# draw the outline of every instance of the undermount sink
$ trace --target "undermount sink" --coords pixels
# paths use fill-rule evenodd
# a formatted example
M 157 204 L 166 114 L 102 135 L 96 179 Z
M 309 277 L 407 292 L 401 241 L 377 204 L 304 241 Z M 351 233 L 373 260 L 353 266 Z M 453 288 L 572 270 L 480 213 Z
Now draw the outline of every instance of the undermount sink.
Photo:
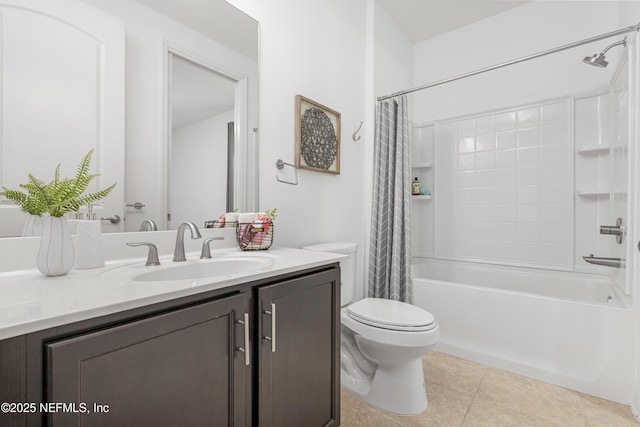
M 266 257 L 260 257 L 256 256 L 252 257 L 228 257 L 216 258 L 182 265 L 172 266 L 165 268 L 147 272 L 134 276 L 132 280 L 145 282 L 154 281 L 164 281 L 198 279 L 212 277 L 246 273 L 268 268 L 273 264 L 273 259 Z

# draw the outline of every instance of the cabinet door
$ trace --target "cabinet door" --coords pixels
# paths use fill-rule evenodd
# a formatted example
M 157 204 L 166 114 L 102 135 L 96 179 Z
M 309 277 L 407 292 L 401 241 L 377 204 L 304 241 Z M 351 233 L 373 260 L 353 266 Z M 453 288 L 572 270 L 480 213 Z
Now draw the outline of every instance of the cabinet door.
M 46 345 L 47 369 L 47 403 L 77 403 L 80 413 L 67 412 L 68 408 L 53 408 L 61 412 L 49 413 L 48 425 L 59 426 L 202 426 L 245 425 L 245 355 L 237 349 L 244 346 L 245 326 L 240 323 L 244 318 L 246 298 L 242 294 L 146 318 L 126 324 L 51 343 Z M 87 413 L 82 413 L 85 403 Z
M 340 412 L 339 401 L 340 380 L 339 371 L 340 322 L 339 317 L 339 269 L 334 269 L 258 289 L 260 354 L 259 365 L 259 425 L 276 427 L 295 426 L 313 427 L 317 426 L 338 425 Z

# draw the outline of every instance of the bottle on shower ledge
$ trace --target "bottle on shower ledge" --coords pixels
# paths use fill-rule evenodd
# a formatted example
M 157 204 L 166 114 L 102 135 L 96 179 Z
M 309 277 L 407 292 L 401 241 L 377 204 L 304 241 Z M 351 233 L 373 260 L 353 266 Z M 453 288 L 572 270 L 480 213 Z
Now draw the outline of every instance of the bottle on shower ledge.
M 413 182 L 412 183 L 412 195 L 420 195 L 421 193 L 421 184 L 418 178 L 419 177 L 415 177 Z

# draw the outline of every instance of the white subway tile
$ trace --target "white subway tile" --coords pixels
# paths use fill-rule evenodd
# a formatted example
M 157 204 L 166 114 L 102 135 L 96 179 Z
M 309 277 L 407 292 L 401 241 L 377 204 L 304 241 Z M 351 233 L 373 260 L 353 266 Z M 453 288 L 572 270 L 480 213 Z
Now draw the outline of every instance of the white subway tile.
M 504 168 L 513 167 L 517 165 L 517 153 L 516 149 L 511 149 L 509 150 L 500 150 L 496 152 L 496 164 L 495 162 L 497 168 Z
M 462 138 L 458 140 L 458 144 L 457 151 L 460 154 L 474 152 L 475 150 L 475 138 L 472 136 L 468 136 Z
M 539 132 L 538 128 L 533 128 L 529 129 L 519 130 L 517 134 L 517 143 L 519 148 L 533 147 L 537 147 L 539 144 Z
M 496 146 L 496 135 L 493 133 L 489 133 L 476 136 L 476 151 L 482 151 L 495 150 Z
M 497 187 L 506 186 L 515 186 L 517 183 L 517 168 L 502 168 L 495 170 L 495 184 Z
M 510 112 L 500 113 L 495 116 L 496 124 L 495 122 L 496 127 L 496 131 L 501 131 L 506 130 L 515 129 L 516 125 L 516 113 L 512 111 Z
M 540 113 L 538 106 L 533 108 L 531 108 L 518 111 L 517 114 L 518 128 L 530 127 L 537 127 L 539 123 Z
M 533 185 L 539 183 L 539 168 L 536 166 L 529 166 L 527 167 L 521 167 L 517 169 L 517 181 L 519 185 Z
M 567 135 L 566 124 L 564 122 L 543 126 L 540 129 L 540 144 L 544 145 L 560 143 L 564 143 L 567 139 Z
M 513 204 L 503 204 L 495 206 L 495 221 L 503 223 L 504 222 L 515 222 L 517 219 L 517 205 Z
M 458 122 L 458 137 L 462 137 L 471 136 L 475 134 L 475 119 L 467 119 Z
M 495 115 L 487 115 L 489 116 L 478 117 L 476 120 L 476 133 L 479 134 L 494 132 L 495 128 Z
M 540 147 L 540 160 L 541 164 L 557 164 L 559 163 L 565 165 L 567 156 L 567 147 L 558 143 L 553 145 L 548 145 Z
M 560 121 L 564 121 L 567 115 L 566 108 L 566 102 L 565 101 L 544 105 L 541 108 L 541 118 L 540 120 L 542 124 L 546 124 Z
M 530 166 L 539 164 L 539 149 L 536 147 L 532 147 L 530 148 L 518 148 L 518 166 Z
M 495 166 L 495 152 L 493 151 L 484 152 L 476 153 L 476 169 L 493 169 Z
M 517 147 L 517 133 L 514 129 L 510 131 L 502 132 L 496 134 L 496 145 L 499 150 L 515 148 Z
M 537 185 L 523 185 L 517 187 L 517 202 L 520 204 L 534 203 L 538 203 L 538 194 L 539 190 Z
M 462 171 L 467 170 L 471 170 L 475 169 L 475 154 L 473 153 L 470 153 L 466 154 L 462 154 L 458 156 L 458 170 Z

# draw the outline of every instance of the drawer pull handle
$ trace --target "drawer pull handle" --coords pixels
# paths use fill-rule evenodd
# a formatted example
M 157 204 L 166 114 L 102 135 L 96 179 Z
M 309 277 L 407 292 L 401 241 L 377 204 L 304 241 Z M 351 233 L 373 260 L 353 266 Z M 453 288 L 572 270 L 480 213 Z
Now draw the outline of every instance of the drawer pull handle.
M 240 346 L 237 350 L 244 353 L 245 359 L 245 365 L 250 365 L 250 357 L 249 322 L 249 314 L 244 312 L 243 320 L 237 320 L 237 323 L 244 325 L 244 348 Z
M 275 303 L 271 303 L 271 310 L 265 310 L 264 313 L 271 316 L 271 337 L 267 336 L 263 337 L 265 341 L 271 342 L 271 351 L 276 353 L 276 307 Z

